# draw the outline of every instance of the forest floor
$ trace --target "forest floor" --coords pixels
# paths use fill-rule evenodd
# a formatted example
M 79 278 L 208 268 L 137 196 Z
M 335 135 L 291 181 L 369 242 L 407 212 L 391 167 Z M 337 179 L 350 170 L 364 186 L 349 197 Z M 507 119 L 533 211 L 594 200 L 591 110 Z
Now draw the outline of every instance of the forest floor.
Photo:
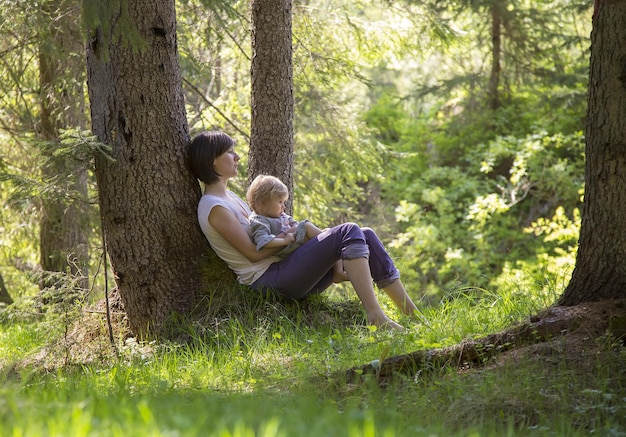
M 626 299 L 586 303 L 570 307 L 557 306 L 548 308 L 523 322 L 484 337 L 465 341 L 450 347 L 417 351 L 407 354 L 390 357 L 379 363 L 360 365 L 338 373 L 334 376 L 353 382 L 365 374 L 374 374 L 381 383 L 397 374 L 410 374 L 422 368 L 430 368 L 434 365 L 455 367 L 461 371 L 466 371 L 472 368 L 493 368 L 512 363 L 529 363 L 565 360 L 569 367 L 577 368 L 583 372 L 596 368 L 602 360 L 602 354 L 607 352 L 606 339 L 619 348 L 624 348 L 626 341 Z M 68 329 L 63 338 L 16 366 L 42 368 L 47 370 L 58 369 L 66 365 L 75 365 L 103 363 L 115 357 L 117 351 L 113 343 L 122 344 L 124 339 L 131 337 L 121 303 L 118 298 L 111 301 L 111 325 L 107 324 L 104 316 L 106 307 L 101 303 L 85 313 L 83 318 Z
M 572 307 L 556 306 L 548 308 L 525 321 L 501 331 L 481 338 L 464 341 L 456 345 L 439 349 L 423 350 L 388 358 L 384 362 L 354 367 L 345 373 L 349 382 L 358 379 L 364 374 L 374 374 L 381 383 L 397 374 L 410 374 L 423 369 L 442 366 L 451 366 L 463 370 L 479 367 L 497 368 L 511 363 L 566 362 L 568 367 L 578 369 L 584 374 L 596 368 L 608 351 L 613 355 L 615 346 L 623 349 L 626 345 L 626 299 L 585 303 Z M 611 342 L 611 347 L 607 348 L 607 341 Z
M 593 360 L 596 364 L 598 355 L 602 354 L 606 347 L 601 341 L 609 339 L 617 345 L 626 346 L 626 300 L 616 300 L 610 301 L 606 301 L 587 303 L 569 307 L 551 307 L 531 319 L 526 327 L 538 334 L 537 341 L 513 348 L 496 359 L 496 364 L 501 361 L 538 360 L 554 354 L 556 350 L 565 356 L 567 361 L 583 369 L 589 366 Z M 513 328 L 504 332 L 505 336 L 507 332 L 517 330 Z
M 486 429 L 513 426 L 524 436 L 528 430 L 554 430 L 555 435 L 626 435 L 625 405 L 626 391 L 626 299 L 587 303 L 570 307 L 550 307 L 504 330 L 481 337 L 468 338 L 453 346 L 420 350 L 329 373 L 289 375 L 289 389 L 300 379 L 305 389 L 312 383 L 339 405 L 352 400 L 365 399 L 368 394 L 389 393 L 400 410 L 409 412 L 408 417 L 418 417 L 422 426 L 436 426 L 445 416 L 445 429 L 462 434 L 467 427 L 480 427 L 484 419 Z M 69 324 L 61 338 L 8 369 L 0 369 L 0 374 L 19 381 L 24 374 L 82 371 L 86 367 L 105 368 L 137 355 L 139 369 L 144 367 L 144 355 L 149 356 L 156 350 L 153 343 L 143 344 L 134 340 L 129 330 L 124 311 L 118 299 L 113 299 L 110 306 L 111 325 L 106 322 L 106 305 L 100 303 L 82 313 L 81 317 Z M 337 312 L 337 303 L 324 301 L 296 308 L 300 322 L 314 329 L 321 319 L 331 320 L 338 326 L 353 326 L 355 314 L 361 314 L 358 302 Z M 278 318 L 289 318 L 290 307 L 278 306 Z M 265 316 L 272 315 L 267 305 L 256 308 Z M 383 390 L 371 390 L 371 383 L 377 383 Z M 260 390 L 259 397 L 268 393 Z

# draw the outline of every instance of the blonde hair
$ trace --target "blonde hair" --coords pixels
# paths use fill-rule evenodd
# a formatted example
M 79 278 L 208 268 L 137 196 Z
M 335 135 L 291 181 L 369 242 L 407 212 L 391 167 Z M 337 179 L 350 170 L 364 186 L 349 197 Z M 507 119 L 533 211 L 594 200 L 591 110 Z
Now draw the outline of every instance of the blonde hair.
M 279 179 L 270 175 L 258 175 L 252 182 L 246 193 L 246 198 L 249 205 L 253 211 L 258 212 L 256 207 L 261 205 L 266 201 L 278 197 L 284 197 L 288 196 L 288 190 L 286 185 Z

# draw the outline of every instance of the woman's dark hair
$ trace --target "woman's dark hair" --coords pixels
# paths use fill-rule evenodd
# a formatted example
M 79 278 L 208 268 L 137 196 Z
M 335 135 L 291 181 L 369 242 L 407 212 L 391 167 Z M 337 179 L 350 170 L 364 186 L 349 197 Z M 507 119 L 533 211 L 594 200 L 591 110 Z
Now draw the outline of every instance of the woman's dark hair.
M 194 137 L 189 146 L 188 151 L 190 170 L 195 177 L 206 184 L 211 184 L 217 181 L 220 175 L 214 171 L 214 160 L 234 146 L 234 142 L 232 138 L 223 132 L 217 131 L 203 131 Z

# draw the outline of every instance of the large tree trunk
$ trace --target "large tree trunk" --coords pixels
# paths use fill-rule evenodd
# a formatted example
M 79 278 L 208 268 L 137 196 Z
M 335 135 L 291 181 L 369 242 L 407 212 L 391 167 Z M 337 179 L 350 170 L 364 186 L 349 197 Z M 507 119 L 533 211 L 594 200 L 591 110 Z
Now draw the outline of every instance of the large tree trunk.
M 251 71 L 252 89 L 251 103 L 252 109 L 250 158 L 248 166 L 248 176 L 251 181 L 257 174 L 271 174 L 281 179 L 287 186 L 290 192 L 293 186 L 293 132 L 294 110 L 292 54 L 292 0 L 252 0 L 252 47 L 253 51 Z
M 578 253 L 575 268 L 570 282 L 559 302 L 562 305 L 574 305 L 579 303 L 626 296 L 626 50 L 626 1 L 596 1 L 591 40 L 591 52 L 586 140 L 585 192 Z
M 40 230 L 40 262 L 44 272 L 69 272 L 79 278 L 78 283 L 85 290 L 88 285 L 88 239 L 90 224 L 87 215 L 87 169 L 84 163 L 54 157 L 53 153 L 59 145 L 60 129 L 75 128 L 85 129 L 86 121 L 84 99 L 85 70 L 82 37 L 80 31 L 80 7 L 78 0 L 52 0 L 42 3 L 42 13 L 49 24 L 40 36 L 39 51 L 40 95 L 41 111 L 39 137 L 46 145 L 43 151 L 47 161 L 41 171 L 45 180 L 55 179 L 59 182 L 67 185 L 63 188 L 72 194 L 65 197 L 57 195 L 43 197 Z M 54 277 L 44 275 L 40 284 L 42 288 L 55 285 Z
M 102 21 L 89 31 L 87 53 L 89 91 L 93 130 L 101 141 L 111 146 L 111 160 L 104 156 L 95 158 L 101 215 L 109 257 L 132 331 L 142 337 L 162 334 L 172 314 L 189 312 L 202 289 L 199 261 L 208 250 L 208 244 L 200 231 L 196 217 L 196 208 L 200 193 L 199 185 L 186 166 L 186 149 L 189 139 L 177 52 L 175 0 L 136 0 L 117 4 L 118 9 L 85 1 L 85 7 L 91 7 L 88 17 L 101 17 Z M 94 12 L 93 7 L 102 8 Z

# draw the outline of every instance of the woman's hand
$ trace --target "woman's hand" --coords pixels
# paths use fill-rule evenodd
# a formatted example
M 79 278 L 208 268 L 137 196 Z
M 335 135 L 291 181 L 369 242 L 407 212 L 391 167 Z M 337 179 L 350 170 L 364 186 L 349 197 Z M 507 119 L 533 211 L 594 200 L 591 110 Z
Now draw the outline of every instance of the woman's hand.
M 223 238 L 245 257 L 252 262 L 260 261 L 277 252 L 277 248 L 264 248 L 257 251 L 256 246 L 248 234 L 232 212 L 221 206 L 215 206 L 211 211 L 208 218 L 210 224 Z

